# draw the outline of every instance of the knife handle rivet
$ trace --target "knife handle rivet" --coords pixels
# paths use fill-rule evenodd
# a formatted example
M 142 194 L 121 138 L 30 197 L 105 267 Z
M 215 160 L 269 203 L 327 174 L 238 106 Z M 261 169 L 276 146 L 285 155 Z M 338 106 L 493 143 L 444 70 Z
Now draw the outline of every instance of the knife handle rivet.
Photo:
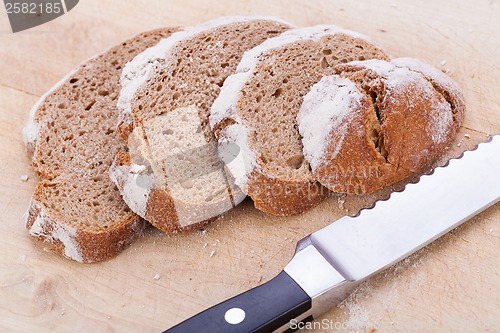
M 242 322 L 245 318 L 245 311 L 239 308 L 232 308 L 228 310 L 227 310 L 224 316 L 224 318 L 228 324 L 238 324 Z

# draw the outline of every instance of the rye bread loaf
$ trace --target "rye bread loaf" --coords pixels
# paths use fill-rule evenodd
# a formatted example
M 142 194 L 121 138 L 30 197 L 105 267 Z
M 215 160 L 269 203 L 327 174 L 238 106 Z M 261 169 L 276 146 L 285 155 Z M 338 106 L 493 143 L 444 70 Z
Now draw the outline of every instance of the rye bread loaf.
M 110 174 L 126 202 L 132 210 L 158 228 L 166 232 L 192 229 L 212 220 L 241 202 L 245 196 L 235 185 L 217 154 L 217 145 L 208 123 L 210 108 L 227 76 L 233 72 L 244 52 L 289 28 L 289 25 L 273 18 L 257 17 L 226 17 L 197 26 L 186 28 L 166 39 L 139 55 L 125 67 L 121 78 L 122 86 L 118 105 L 123 114 L 119 124 L 120 131 L 128 143 L 129 151 L 118 154 L 110 170 Z
M 52 249 L 67 257 L 80 262 L 96 262 L 113 257 L 125 248 L 141 234 L 146 222 L 131 211 L 123 201 L 117 189 L 109 178 L 108 169 L 115 154 L 126 147 L 117 134 L 115 127 L 118 119 L 116 104 L 120 87 L 119 80 L 123 66 L 141 51 L 173 33 L 178 28 L 166 28 L 143 33 L 116 46 L 80 65 L 42 97 L 32 109 L 29 122 L 23 131 L 24 139 L 34 167 L 40 178 L 40 182 L 36 186 L 27 215 L 26 225 L 31 235 L 49 243 Z
M 226 79 L 220 93 L 211 110 L 210 124 L 221 145 L 220 154 L 227 154 L 224 149 L 232 144 L 239 146 L 239 163 L 232 163 L 228 165 L 237 185 L 254 200 L 255 207 L 265 212 L 277 215 L 285 215 L 298 214 L 315 205 L 328 195 L 328 191 L 314 180 L 309 164 L 304 159 L 301 140 L 296 123 L 296 117 L 305 94 L 325 75 L 333 74 L 335 65 L 350 61 L 376 58 L 381 59 L 388 59 L 388 55 L 360 34 L 333 26 L 315 26 L 289 30 L 245 53 L 235 73 Z
M 311 166 L 314 178 L 332 191 L 353 194 L 369 193 L 396 182 L 416 173 L 436 158 L 449 145 L 462 121 L 465 106 L 462 94 L 454 82 L 440 71 L 415 59 L 403 58 L 390 61 L 377 60 L 357 61 L 336 66 L 336 74 L 322 78 L 305 97 L 297 118 L 304 149 L 304 156 Z

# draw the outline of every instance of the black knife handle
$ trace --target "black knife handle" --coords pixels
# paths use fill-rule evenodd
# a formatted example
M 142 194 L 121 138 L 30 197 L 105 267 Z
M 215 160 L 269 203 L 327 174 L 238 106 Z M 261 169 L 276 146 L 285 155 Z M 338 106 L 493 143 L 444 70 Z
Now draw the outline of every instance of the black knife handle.
M 219 333 L 271 332 L 276 330 L 307 311 L 311 308 L 311 299 L 302 289 L 286 272 L 282 272 L 271 280 L 246 292 L 214 306 L 188 319 L 163 332 L 166 333 L 181 333 L 191 332 Z

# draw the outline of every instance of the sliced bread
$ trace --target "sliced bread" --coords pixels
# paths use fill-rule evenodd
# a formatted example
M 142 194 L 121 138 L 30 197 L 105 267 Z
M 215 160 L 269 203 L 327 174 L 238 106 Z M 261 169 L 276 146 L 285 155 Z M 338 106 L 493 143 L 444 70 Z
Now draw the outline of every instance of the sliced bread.
M 314 178 L 332 191 L 354 194 L 370 193 L 414 174 L 436 158 L 449 144 L 461 123 L 465 107 L 463 96 L 454 82 L 440 71 L 415 59 L 403 58 L 390 61 L 377 60 L 357 61 L 336 66 L 336 74 L 322 78 L 305 97 L 297 119 L 304 149 L 304 156 L 311 166 Z
M 316 26 L 289 30 L 269 40 L 245 53 L 235 73 L 226 79 L 220 93 L 211 110 L 210 124 L 221 145 L 220 154 L 227 154 L 224 147 L 239 146 L 239 163 L 229 163 L 228 166 L 238 186 L 254 200 L 256 208 L 271 214 L 280 215 L 298 214 L 315 205 L 328 195 L 328 191 L 315 180 L 311 172 L 309 164 L 304 159 L 301 140 L 296 122 L 296 118 L 304 96 L 324 75 L 334 74 L 334 65 L 355 60 L 374 59 L 388 59 L 388 55 L 382 50 L 368 41 L 363 35 L 334 26 Z
M 115 154 L 126 147 L 117 134 L 115 127 L 118 119 L 116 104 L 120 87 L 119 80 L 123 66 L 137 54 L 179 29 L 166 28 L 143 33 L 116 46 L 80 65 L 42 97 L 32 109 L 29 122 L 23 131 L 25 143 L 32 158 L 32 163 L 40 178 L 40 182 L 36 186 L 27 215 L 26 225 L 31 235 L 48 243 L 52 249 L 67 257 L 80 262 L 96 262 L 113 257 L 129 245 L 139 236 L 145 225 L 145 221 L 131 211 L 123 201 L 117 189 L 109 178 L 108 169 Z
M 122 87 L 118 105 L 122 112 L 119 128 L 123 138 L 127 139 L 129 151 L 118 154 L 110 170 L 110 174 L 130 208 L 158 228 L 166 232 L 192 229 L 210 221 L 241 202 L 245 196 L 235 185 L 217 154 L 217 146 L 208 123 L 209 111 L 224 81 L 235 69 L 244 52 L 289 28 L 289 25 L 273 18 L 259 17 L 226 17 L 197 26 L 186 28 L 166 39 L 139 55 L 125 67 L 121 78 Z

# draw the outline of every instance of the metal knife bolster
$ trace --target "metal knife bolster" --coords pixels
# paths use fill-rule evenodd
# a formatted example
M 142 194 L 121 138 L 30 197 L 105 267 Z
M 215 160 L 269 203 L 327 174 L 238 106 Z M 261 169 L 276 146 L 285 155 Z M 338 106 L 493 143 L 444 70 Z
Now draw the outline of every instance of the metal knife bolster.
M 327 261 L 319 249 L 314 246 L 311 240 L 311 235 L 298 242 L 296 252 L 294 256 L 284 270 L 304 291 L 311 299 L 311 308 L 306 312 L 294 319 L 298 322 L 316 318 L 341 303 L 365 279 L 355 280 L 351 280 L 342 274 L 342 272 L 331 263 Z M 288 324 L 275 332 L 285 331 L 289 326 Z

